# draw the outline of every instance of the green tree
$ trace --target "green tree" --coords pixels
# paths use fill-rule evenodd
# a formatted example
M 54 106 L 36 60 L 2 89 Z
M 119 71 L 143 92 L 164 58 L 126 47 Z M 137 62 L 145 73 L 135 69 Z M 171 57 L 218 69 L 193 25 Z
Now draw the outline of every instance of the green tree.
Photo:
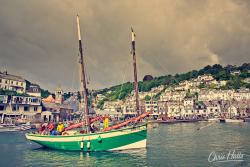
M 218 86 L 214 83 L 213 83 L 209 85 L 210 90 L 211 89 L 214 89 Z
M 237 76 L 233 77 L 227 82 L 227 87 L 230 89 L 239 89 L 241 86 L 241 81 L 239 77 Z
M 205 88 L 206 87 L 205 83 L 201 83 L 198 87 L 200 89 Z
M 146 95 L 144 99 L 146 101 L 150 101 L 151 100 L 151 96 L 147 95 Z
M 41 89 L 41 96 L 42 98 L 46 98 L 50 95 L 52 94 L 47 90 Z
M 102 109 L 103 109 L 104 102 L 108 100 L 107 99 L 103 99 L 97 103 L 97 108 Z

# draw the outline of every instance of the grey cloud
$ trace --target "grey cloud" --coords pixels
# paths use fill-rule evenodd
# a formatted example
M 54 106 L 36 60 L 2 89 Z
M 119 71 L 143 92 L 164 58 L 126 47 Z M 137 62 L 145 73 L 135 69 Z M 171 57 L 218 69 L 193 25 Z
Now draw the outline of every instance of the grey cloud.
M 21 75 L 30 80 L 38 83 L 43 87 L 53 90 L 60 84 L 66 90 L 77 89 L 79 85 L 77 57 L 78 51 L 76 32 L 75 15 L 79 12 L 88 73 L 90 80 L 89 88 L 101 88 L 132 80 L 132 65 L 130 53 L 130 27 L 133 26 L 136 32 L 136 48 L 138 60 L 139 79 L 147 74 L 158 75 L 173 74 L 199 68 L 209 64 L 219 63 L 224 64 L 238 64 L 249 62 L 250 28 L 249 2 L 242 0 L 207 0 L 203 1 L 195 0 L 184 1 L 180 0 L 163 0 L 149 1 L 139 0 L 117 1 L 113 0 L 101 1 L 94 0 L 88 1 L 53 0 L 49 1 L 7 0 L 0 0 L 0 69 L 7 68 L 10 72 Z

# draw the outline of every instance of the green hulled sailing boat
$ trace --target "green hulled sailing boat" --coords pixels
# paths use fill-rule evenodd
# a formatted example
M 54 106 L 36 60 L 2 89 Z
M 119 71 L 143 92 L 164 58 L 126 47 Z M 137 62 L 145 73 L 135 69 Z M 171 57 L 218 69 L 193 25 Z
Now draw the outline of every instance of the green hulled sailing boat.
M 134 84 L 136 100 L 136 106 L 135 106 L 138 116 L 124 122 L 105 129 L 99 132 L 94 133 L 90 133 L 90 121 L 89 117 L 87 91 L 85 76 L 85 71 L 83 57 L 83 53 L 81 37 L 80 30 L 79 18 L 77 15 L 77 24 L 79 44 L 80 59 L 81 69 L 81 85 L 83 90 L 84 106 L 84 123 L 81 125 L 86 125 L 86 133 L 83 134 L 79 132 L 70 133 L 63 133 L 67 135 L 48 135 L 34 134 L 30 133 L 26 134 L 26 138 L 31 141 L 35 142 L 45 147 L 53 149 L 81 151 L 96 151 L 119 150 L 139 148 L 143 148 L 146 147 L 147 129 L 146 124 L 136 124 L 133 126 L 125 126 L 129 123 L 138 123 L 138 121 L 148 115 L 150 113 L 145 113 L 141 114 L 139 109 L 138 94 L 138 87 L 136 66 L 135 45 L 135 35 L 132 29 L 132 34 L 131 53 L 133 57 L 134 75 Z

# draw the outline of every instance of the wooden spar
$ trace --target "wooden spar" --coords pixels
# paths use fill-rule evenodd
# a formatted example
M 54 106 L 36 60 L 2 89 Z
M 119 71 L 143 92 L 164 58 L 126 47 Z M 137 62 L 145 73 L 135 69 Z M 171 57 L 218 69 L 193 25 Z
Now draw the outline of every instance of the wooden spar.
M 90 125 L 89 118 L 88 101 L 87 92 L 85 71 L 84 65 L 83 52 L 82 44 L 81 40 L 80 25 L 79 21 L 79 17 L 77 14 L 77 24 L 78 34 L 79 46 L 80 58 L 81 74 L 81 84 L 83 92 L 81 94 L 81 99 L 83 95 L 84 103 L 84 111 L 86 124 L 87 130 L 88 133 L 89 131 Z
M 118 129 L 124 126 L 126 126 L 130 123 L 134 123 L 135 124 L 140 120 L 146 117 L 151 113 L 149 112 L 144 112 L 144 113 L 136 117 L 130 118 L 132 119 L 127 120 L 124 122 L 122 122 L 118 124 L 114 125 L 110 127 L 108 127 L 102 130 L 103 131 L 109 131 L 114 129 Z
M 65 128 L 65 131 L 72 130 L 73 129 L 82 127 L 85 123 L 86 122 L 81 122 L 76 124 L 75 124 L 68 126 L 70 127 Z M 104 120 L 105 117 L 101 116 L 98 116 L 96 117 L 88 120 L 91 120 L 89 121 L 90 123 L 90 124 L 95 122 L 98 121 Z
M 137 73 L 136 61 L 135 48 L 135 34 L 131 26 L 131 33 L 132 37 L 131 46 L 131 53 L 133 57 L 133 61 L 134 75 L 134 83 L 135 99 L 136 97 L 135 101 L 136 103 L 135 108 L 138 116 L 139 115 L 140 115 L 139 101 L 138 88 Z

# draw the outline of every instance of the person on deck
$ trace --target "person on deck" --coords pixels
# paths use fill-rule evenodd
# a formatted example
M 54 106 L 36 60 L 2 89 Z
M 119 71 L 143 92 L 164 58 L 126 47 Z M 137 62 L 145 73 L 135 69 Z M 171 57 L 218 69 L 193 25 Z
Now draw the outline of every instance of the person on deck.
M 90 126 L 90 129 L 91 133 L 94 133 L 99 130 L 98 127 L 97 128 L 93 122 Z
M 68 121 L 64 122 L 64 128 L 66 128 L 70 125 L 69 124 Z
M 91 133 L 94 133 L 95 131 L 94 124 L 93 123 L 90 125 L 90 129 Z
M 62 122 L 59 122 L 59 123 L 57 127 L 57 134 L 61 135 L 64 130 L 64 126 Z
M 42 124 L 39 130 L 39 133 L 43 135 L 47 134 L 46 131 L 46 130 L 48 123 L 46 122 Z
M 44 134 L 45 134 L 46 127 L 42 125 L 41 125 L 39 129 L 39 133 L 43 135 Z
M 54 129 L 54 123 L 52 122 L 50 122 L 47 129 L 48 129 L 50 135 L 51 134 L 52 136 L 52 132 Z

